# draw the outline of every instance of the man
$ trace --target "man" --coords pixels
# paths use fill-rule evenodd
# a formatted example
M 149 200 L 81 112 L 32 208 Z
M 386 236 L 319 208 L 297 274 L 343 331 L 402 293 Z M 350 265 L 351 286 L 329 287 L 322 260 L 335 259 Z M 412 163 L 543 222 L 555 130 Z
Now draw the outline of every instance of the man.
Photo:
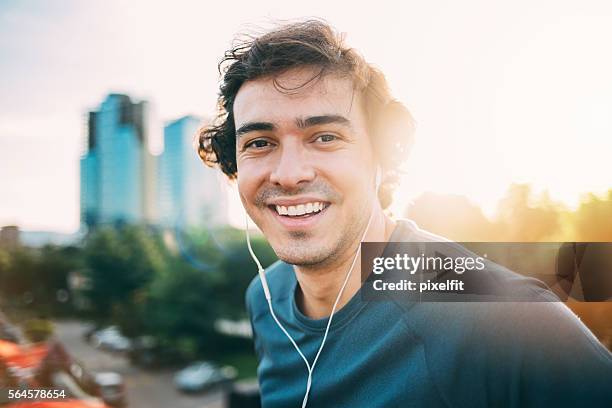
M 246 299 L 259 360 L 258 374 L 263 407 L 355 407 L 588 406 L 603 406 L 612 401 L 607 385 L 612 382 L 612 357 L 565 306 L 557 302 L 521 303 L 407 303 L 392 301 L 366 302 L 360 294 L 362 283 L 359 263 L 356 259 L 361 241 L 436 241 L 440 239 L 419 229 L 410 221 L 393 219 L 383 211 L 389 205 L 392 188 L 412 141 L 412 120 L 407 110 L 391 97 L 383 75 L 343 42 L 328 25 L 317 20 L 287 25 L 231 49 L 224 59 L 225 68 L 219 100 L 220 114 L 216 124 L 201 131 L 199 153 L 208 164 L 217 164 L 228 177 L 237 180 L 239 195 L 249 216 L 263 232 L 280 260 L 267 269 L 264 282 L 257 276 L 247 291 Z M 541 300 L 551 295 L 534 282 L 510 274 L 516 285 Z

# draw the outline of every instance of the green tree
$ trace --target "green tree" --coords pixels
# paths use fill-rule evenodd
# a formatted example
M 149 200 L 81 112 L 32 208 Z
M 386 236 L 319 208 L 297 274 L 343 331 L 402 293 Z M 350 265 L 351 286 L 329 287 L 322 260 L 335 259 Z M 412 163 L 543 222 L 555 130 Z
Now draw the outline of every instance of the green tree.
M 405 212 L 405 216 L 413 220 L 421 227 L 432 232 L 457 241 L 481 241 L 494 240 L 493 224 L 487 219 L 480 208 L 472 203 L 465 197 L 459 195 L 441 194 L 427 192 L 421 195 L 408 206 Z
M 36 312 L 52 315 L 66 314 L 71 312 L 68 294 L 68 277 L 70 272 L 81 267 L 80 249 L 73 246 L 64 247 L 52 245 L 48 245 L 40 249 L 23 247 L 9 253 L 4 251 L 0 256 L 2 265 L 0 267 L 0 291 L 15 307 L 26 308 Z
M 257 274 L 257 266 L 249 254 L 245 239 L 243 237 L 241 240 L 235 241 L 229 246 L 223 259 L 220 266 L 220 270 L 222 274 L 221 278 L 215 280 L 215 296 L 222 305 L 223 303 L 224 317 L 231 318 L 237 319 L 246 317 L 245 300 L 246 289 L 252 280 Z M 264 268 L 268 266 L 278 259 L 272 249 L 263 237 L 255 236 L 250 239 L 253 250 L 262 264 Z
M 146 299 L 147 286 L 151 280 L 165 268 L 165 257 L 166 253 L 159 237 L 154 230 L 140 226 L 123 226 L 119 228 L 104 227 L 97 230 L 87 237 L 84 247 L 84 255 L 87 273 L 91 283 L 90 288 L 87 293 L 93 307 L 95 315 L 99 321 L 111 320 L 119 324 L 127 334 L 134 334 L 140 332 L 144 323 L 139 318 L 138 313 Z
M 243 233 L 237 230 L 227 229 L 214 232 L 215 240 L 203 232 L 192 231 L 191 249 L 198 252 L 187 256 L 184 252 L 177 251 L 169 260 L 169 267 L 157 274 L 149 286 L 144 318 L 148 325 L 148 333 L 154 335 L 161 343 L 179 351 L 186 358 L 193 358 L 197 355 L 212 357 L 221 353 L 251 350 L 252 346 L 249 341 L 228 337 L 217 332 L 215 324 L 219 318 L 238 319 L 246 317 L 244 298 L 246 288 L 258 271 L 248 253 Z M 253 247 L 265 266 L 275 260 L 274 254 L 263 238 L 257 237 L 253 239 Z M 197 262 L 192 258 L 197 257 Z
M 545 241 L 558 236 L 561 226 L 561 206 L 551 200 L 546 191 L 538 198 L 534 198 L 530 184 L 511 184 L 505 197 L 499 202 L 495 232 L 498 241 L 521 242 L 536 242 Z
M 575 234 L 575 240 L 584 241 L 600 241 L 605 242 L 612 241 L 612 189 L 610 189 L 606 196 L 600 198 L 594 194 L 589 194 L 573 215 L 573 223 Z

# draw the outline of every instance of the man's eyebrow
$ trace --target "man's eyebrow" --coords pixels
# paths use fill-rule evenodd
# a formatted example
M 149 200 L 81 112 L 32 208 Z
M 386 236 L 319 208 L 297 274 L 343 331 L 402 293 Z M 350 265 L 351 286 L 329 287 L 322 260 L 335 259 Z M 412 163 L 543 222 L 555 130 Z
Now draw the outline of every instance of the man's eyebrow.
M 314 116 L 303 119 L 296 119 L 296 123 L 299 128 L 305 128 L 313 126 L 328 124 L 339 124 L 351 127 L 350 126 L 350 121 L 343 116 L 339 115 L 321 115 L 319 116 Z
M 296 123 L 297 127 L 302 129 L 314 126 L 334 123 L 344 125 L 350 127 L 350 121 L 342 115 L 320 115 L 318 116 L 312 116 L 304 119 L 300 118 L 296 119 Z M 254 131 L 273 131 L 277 128 L 272 122 L 248 122 L 240 126 L 236 131 L 236 136 L 237 138 L 244 134 Z
M 240 126 L 236 131 L 236 136 L 237 138 L 246 133 L 254 131 L 271 131 L 275 130 L 275 125 L 269 122 L 248 122 Z

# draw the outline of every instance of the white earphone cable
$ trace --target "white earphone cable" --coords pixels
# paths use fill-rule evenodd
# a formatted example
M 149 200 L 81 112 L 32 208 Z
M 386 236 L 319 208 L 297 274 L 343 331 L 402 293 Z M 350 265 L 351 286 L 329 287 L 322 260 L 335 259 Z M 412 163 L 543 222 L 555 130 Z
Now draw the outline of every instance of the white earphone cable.
M 307 359 L 301 351 L 298 346 L 290 335 L 282 325 L 276 316 L 273 309 L 271 299 L 271 295 L 265 277 L 265 272 L 260 262 L 252 249 L 250 241 L 250 234 L 248 228 L 248 217 L 245 212 L 247 244 L 250 253 L 252 257 L 256 263 L 258 267 L 258 271 L 267 302 L 272 316 L 276 323 L 280 328 L 293 345 L 296 350 L 304 361 L 306 365 L 309 372 L 310 372 L 310 365 Z
M 249 229 L 248 217 L 245 211 L 245 217 L 247 244 L 250 253 L 258 268 L 258 272 L 271 315 L 278 326 L 290 341 L 305 363 L 308 371 L 307 387 L 302 404 L 302 408 L 306 407 L 312 382 L 312 374 L 315 366 L 320 356 L 326 341 L 335 311 L 342 295 L 347 285 L 353 270 L 360 251 L 360 244 L 357 248 L 350 267 L 334 303 L 330 316 L 328 320 L 323 338 L 320 346 L 311 366 L 299 347 L 284 327 L 276 316 L 272 307 L 271 294 L 265 276 L 265 272 L 260 262 L 251 247 Z M 373 208 L 363 234 L 359 242 L 363 242 L 368 231 L 374 214 Z

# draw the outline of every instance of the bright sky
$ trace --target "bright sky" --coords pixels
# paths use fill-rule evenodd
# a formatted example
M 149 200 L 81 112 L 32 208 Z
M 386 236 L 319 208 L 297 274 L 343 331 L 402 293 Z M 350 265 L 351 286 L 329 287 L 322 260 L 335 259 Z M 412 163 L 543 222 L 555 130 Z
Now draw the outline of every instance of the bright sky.
M 612 58 L 612 4 L 608 1 L 531 1 L 374 1 L 358 4 L 354 1 L 308 1 L 302 5 L 286 1 L 185 2 L 123 1 L 2 1 L 0 7 L 0 225 L 16 223 L 25 229 L 41 229 L 71 232 L 79 227 L 79 183 L 78 162 L 84 139 L 84 113 L 96 107 L 108 92 L 123 92 L 154 103 L 160 123 L 190 113 L 205 115 L 213 114 L 218 76 L 215 66 L 236 33 L 279 19 L 322 16 L 347 35 L 347 40 L 387 74 L 397 98 L 406 103 L 417 120 L 417 142 L 409 164 L 410 172 L 396 198 L 396 209 L 402 209 L 411 198 L 425 191 L 463 194 L 490 212 L 511 182 L 530 182 L 540 191 L 548 188 L 553 198 L 574 206 L 584 192 L 601 193 L 612 187 Z

